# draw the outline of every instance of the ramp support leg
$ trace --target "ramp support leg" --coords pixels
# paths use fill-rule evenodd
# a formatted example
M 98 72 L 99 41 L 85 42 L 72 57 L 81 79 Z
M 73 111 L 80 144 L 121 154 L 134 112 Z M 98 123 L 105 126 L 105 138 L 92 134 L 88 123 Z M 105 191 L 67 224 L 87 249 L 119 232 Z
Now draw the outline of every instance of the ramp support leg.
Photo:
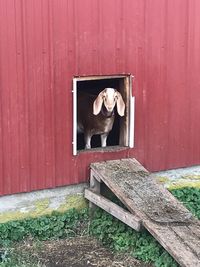
M 132 214 L 128 211 L 119 206 L 101 195 L 101 186 L 102 182 L 100 177 L 91 169 L 90 174 L 90 189 L 85 189 L 85 198 L 89 200 L 90 213 L 92 217 L 95 208 L 98 207 L 102 208 L 104 210 L 118 219 L 137 231 L 140 231 L 142 228 L 142 223 L 140 218 L 135 215 Z
M 95 193 L 100 194 L 101 188 L 101 180 L 96 178 L 94 173 L 92 169 L 90 172 L 90 189 Z M 90 209 L 93 210 L 96 206 L 95 204 L 90 201 L 89 204 Z

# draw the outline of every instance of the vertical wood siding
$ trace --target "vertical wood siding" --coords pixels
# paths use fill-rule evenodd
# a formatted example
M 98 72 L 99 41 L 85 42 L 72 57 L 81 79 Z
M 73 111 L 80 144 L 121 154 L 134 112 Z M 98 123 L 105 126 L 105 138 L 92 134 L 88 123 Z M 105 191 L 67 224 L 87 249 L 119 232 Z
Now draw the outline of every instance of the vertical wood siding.
M 151 171 L 200 164 L 200 73 L 200 0 L 176 0 L 83 0 L 0 0 L 0 191 L 1 195 L 34 190 L 83 182 L 87 180 L 89 163 L 100 160 L 113 159 L 123 157 L 135 157 Z M 102 153 L 83 153 L 75 157 L 72 156 L 72 79 L 74 75 L 109 75 L 120 73 L 132 73 L 135 77 L 133 92 L 136 98 L 135 139 L 135 148 L 121 151 Z

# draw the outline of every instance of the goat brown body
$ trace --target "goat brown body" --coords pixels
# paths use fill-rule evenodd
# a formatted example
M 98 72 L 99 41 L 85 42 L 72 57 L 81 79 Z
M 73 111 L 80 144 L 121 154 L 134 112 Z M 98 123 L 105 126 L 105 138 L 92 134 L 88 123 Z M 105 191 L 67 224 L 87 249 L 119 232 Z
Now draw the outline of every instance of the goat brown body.
M 114 110 L 110 112 L 106 110 L 105 106 L 103 104 L 101 110 L 97 115 L 93 115 L 93 104 L 97 96 L 93 95 L 83 92 L 79 92 L 78 95 L 78 132 L 84 132 L 85 148 L 88 148 L 87 149 L 91 147 L 91 139 L 93 135 L 101 135 L 101 139 L 102 147 L 107 145 L 106 144 L 106 140 L 109 133 L 112 129 L 115 117 Z

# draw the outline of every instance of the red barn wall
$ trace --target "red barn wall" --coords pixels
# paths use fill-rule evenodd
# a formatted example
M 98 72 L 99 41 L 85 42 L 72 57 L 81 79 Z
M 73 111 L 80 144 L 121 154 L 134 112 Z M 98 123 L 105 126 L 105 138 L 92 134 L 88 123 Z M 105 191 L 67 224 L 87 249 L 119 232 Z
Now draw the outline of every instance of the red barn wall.
M 200 1 L 178 0 L 108 0 L 0 0 L 0 194 L 10 194 L 83 182 L 87 180 L 88 166 L 90 162 L 107 159 L 113 159 L 123 157 L 135 157 L 148 169 L 152 171 L 200 164 L 200 77 L 199 73 L 200 67 Z M 72 79 L 74 75 L 105 75 L 131 72 L 135 77 L 133 89 L 136 100 L 135 135 L 135 148 L 121 151 L 101 153 L 83 153 L 77 156 L 72 156 Z

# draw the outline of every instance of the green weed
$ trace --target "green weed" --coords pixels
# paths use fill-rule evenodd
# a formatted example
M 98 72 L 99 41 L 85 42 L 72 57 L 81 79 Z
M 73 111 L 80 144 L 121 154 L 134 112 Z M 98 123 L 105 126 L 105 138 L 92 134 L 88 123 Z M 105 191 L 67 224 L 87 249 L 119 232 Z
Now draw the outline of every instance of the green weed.
M 117 220 L 110 215 L 99 209 L 97 209 L 90 226 L 90 233 L 100 240 L 106 245 L 118 251 L 130 252 L 133 256 L 141 260 L 148 262 L 153 262 L 156 267 L 174 267 L 179 266 L 174 260 L 161 246 L 147 231 L 140 233 L 137 232 Z M 190 188 L 185 188 L 181 189 L 172 190 L 171 193 L 175 196 L 198 218 L 200 218 L 200 189 Z
M 37 218 L 32 219 L 32 218 L 19 221 L 13 221 L 1 224 L 0 225 L 0 245 L 10 245 L 8 244 L 15 241 L 19 241 L 26 238 L 30 236 L 37 239 L 42 240 L 46 240 L 51 239 L 72 237 L 78 234 L 81 234 L 81 232 L 87 223 L 88 219 L 89 219 L 88 215 L 88 211 L 89 210 L 85 209 L 80 212 L 74 209 L 72 209 L 65 213 L 59 213 L 55 212 L 50 215 L 44 216 Z
M 171 191 L 173 195 L 187 207 L 199 220 L 200 218 L 200 189 L 198 188 L 183 188 L 181 189 L 175 189 Z
M 146 231 L 139 233 L 124 224 L 100 209 L 97 208 L 90 221 L 88 209 L 80 211 L 73 209 L 65 213 L 58 213 L 54 212 L 52 215 L 44 216 L 39 218 L 16 221 L 0 224 L 0 266 L 3 267 L 30 267 L 42 266 L 28 255 L 25 255 L 21 258 L 13 252 L 11 244 L 30 237 L 36 240 L 45 240 L 72 237 L 78 235 L 92 235 L 102 241 L 102 243 L 116 251 L 126 252 L 143 261 L 153 263 L 157 267 L 177 267 L 178 265 L 173 259 L 150 234 Z M 172 193 L 196 216 L 200 219 L 200 189 L 189 188 L 172 190 Z

